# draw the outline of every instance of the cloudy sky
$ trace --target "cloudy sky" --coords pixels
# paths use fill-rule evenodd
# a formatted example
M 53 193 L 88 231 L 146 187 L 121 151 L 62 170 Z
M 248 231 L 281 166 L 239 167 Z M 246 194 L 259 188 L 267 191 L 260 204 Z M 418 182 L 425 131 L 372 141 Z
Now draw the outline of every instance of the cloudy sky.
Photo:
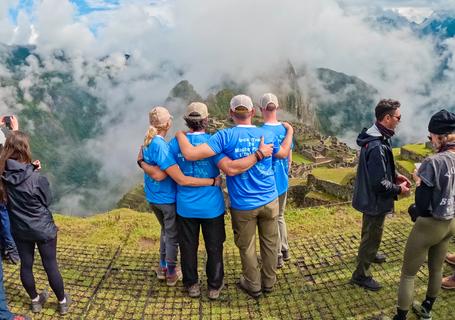
M 108 128 L 104 136 L 88 143 L 88 150 L 96 150 L 104 159 L 117 159 L 105 163 L 106 176 L 115 171 L 120 181 L 137 172 L 134 166 L 125 167 L 123 163 L 134 163 L 137 148 L 147 127 L 147 110 L 153 105 L 162 104 L 171 88 L 182 79 L 188 79 L 201 95 L 205 96 L 213 91 L 213 86 L 228 78 L 251 84 L 249 93 L 255 97 L 268 90 L 267 83 L 258 82 L 258 78 L 274 77 L 284 69 L 287 61 L 311 69 L 324 67 L 358 77 L 378 89 L 380 96 L 399 99 L 402 103 L 403 123 L 400 127 L 400 135 L 408 141 L 418 141 L 426 136 L 424 128 L 430 113 L 421 107 L 430 102 L 437 106 L 455 106 L 455 63 L 452 57 L 455 52 L 454 38 L 443 41 L 446 51 L 442 54 L 436 50 L 435 41 L 432 37 L 419 37 L 409 28 L 394 30 L 384 30 L 373 25 L 371 15 L 386 10 L 397 12 L 413 21 L 420 22 L 435 11 L 455 9 L 455 0 L 426 1 L 371 0 L 280 0 L 153 0 L 0 0 L 0 43 L 13 44 L 35 44 L 44 62 L 44 68 L 32 63 L 27 69 L 25 85 L 31 85 L 40 78 L 36 76 L 45 69 L 71 71 L 77 82 L 105 101 L 111 115 L 124 114 L 124 122 Z M 432 82 L 443 60 L 447 62 L 446 81 L 435 86 Z M 58 62 L 49 53 L 62 49 L 71 58 L 69 67 Z M 95 89 L 86 85 L 91 77 L 97 78 L 97 85 Z M 125 52 L 133 55 L 126 69 L 124 58 Z M 10 99 L 3 90 L 0 94 L 0 101 Z M 177 120 L 181 110 L 173 109 Z M 115 89 L 112 85 L 112 75 L 116 79 Z M 106 65 L 113 74 L 106 75 Z

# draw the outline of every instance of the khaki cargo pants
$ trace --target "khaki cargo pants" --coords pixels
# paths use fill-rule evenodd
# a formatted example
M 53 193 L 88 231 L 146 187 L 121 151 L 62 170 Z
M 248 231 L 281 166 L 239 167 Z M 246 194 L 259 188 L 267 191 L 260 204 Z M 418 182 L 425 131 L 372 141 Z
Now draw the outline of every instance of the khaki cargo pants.
M 231 208 L 232 222 L 234 233 L 234 240 L 237 247 L 239 248 L 242 266 L 243 276 L 246 281 L 249 290 L 254 292 L 260 291 L 262 287 L 272 288 L 276 281 L 277 252 L 278 230 L 278 216 L 279 212 L 278 199 L 276 199 L 271 202 L 263 206 L 253 210 L 239 210 Z M 256 248 L 256 228 L 258 229 L 260 246 L 260 253 L 262 261 L 262 268 L 260 271 L 257 257 Z

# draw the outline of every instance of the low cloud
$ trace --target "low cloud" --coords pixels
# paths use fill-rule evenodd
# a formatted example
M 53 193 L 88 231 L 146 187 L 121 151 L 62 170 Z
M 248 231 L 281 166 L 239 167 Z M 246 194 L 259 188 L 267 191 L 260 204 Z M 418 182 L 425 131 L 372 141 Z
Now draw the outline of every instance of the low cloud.
M 44 70 L 61 70 L 71 72 L 79 84 L 104 101 L 109 111 L 104 121 L 105 133 L 87 143 L 87 150 L 103 161 L 101 173 L 108 183 L 106 190 L 117 184 L 123 184 L 125 190 L 140 180 L 140 174 L 134 164 L 138 147 L 147 128 L 147 112 L 153 105 L 162 104 L 171 88 L 182 79 L 188 79 L 204 98 L 226 78 L 249 84 L 249 93 L 257 98 L 271 87 L 290 61 L 293 65 L 313 70 L 321 66 L 358 77 L 377 89 L 380 97 L 395 98 L 402 102 L 403 123 L 399 131 L 404 141 L 415 141 L 423 139 L 430 111 L 421 110 L 423 106 L 455 106 L 453 95 L 455 79 L 453 56 L 455 45 L 453 39 L 445 40 L 445 57 L 435 50 L 435 40 L 431 37 L 419 37 L 409 28 L 385 31 L 373 28 L 369 22 L 369 1 L 323 1 L 311 0 L 297 2 L 293 0 L 255 2 L 238 0 L 148 1 L 142 0 L 110 2 L 102 1 L 88 1 L 89 7 L 106 9 L 81 15 L 76 6 L 67 0 L 43 0 L 35 2 L 32 14 L 24 9 L 19 11 L 16 26 L 8 16 L 8 8 L 17 6 L 17 1 L 2 1 L 0 5 L 0 42 L 21 44 L 33 43 L 43 60 Z M 395 7 L 428 8 L 436 11 L 450 1 L 434 1 L 429 8 L 427 1 L 383 1 L 374 5 L 386 8 Z M 321 90 L 317 78 L 308 74 L 297 80 L 308 104 L 313 105 L 312 90 Z M 448 61 L 443 81 L 433 82 L 443 60 Z M 52 55 L 57 50 L 62 50 L 68 58 L 64 64 Z M 30 66 L 24 76 L 24 86 L 33 79 L 34 69 Z M 14 95 L 5 88 L 0 93 L 0 107 L 5 99 Z M 170 106 L 176 118 L 181 118 L 182 106 Z M 71 200 L 65 199 L 62 205 L 71 206 L 79 200 L 77 193 Z M 96 86 L 89 86 L 90 79 L 95 79 Z M 130 54 L 131 58 L 127 62 L 123 54 Z M 7 72 L 0 67 L 0 74 Z M 354 6 L 359 10 L 350 10 Z

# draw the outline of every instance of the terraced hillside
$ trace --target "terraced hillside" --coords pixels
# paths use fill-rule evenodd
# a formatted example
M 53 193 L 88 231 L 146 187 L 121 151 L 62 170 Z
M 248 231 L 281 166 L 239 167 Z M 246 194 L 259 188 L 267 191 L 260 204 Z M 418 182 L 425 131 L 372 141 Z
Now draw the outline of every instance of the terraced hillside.
M 207 299 L 203 265 L 205 260 L 204 249 L 201 243 L 199 264 L 203 291 L 202 297 L 198 299 L 187 298 L 180 283 L 176 288 L 169 288 L 155 278 L 153 271 L 158 262 L 159 228 L 153 214 L 121 209 L 87 218 L 79 218 L 56 215 L 56 221 L 60 229 L 58 254 L 66 287 L 75 302 L 67 319 L 284 319 L 369 319 L 382 313 L 390 313 L 394 309 L 403 249 L 411 224 L 406 215 L 402 213 L 411 201 L 407 199 L 399 201 L 396 215 L 386 221 L 385 237 L 382 249 L 389 257 L 387 263 L 373 267 L 375 273 L 386 288 L 375 294 L 347 284 L 354 266 L 360 231 L 360 215 L 348 207 L 295 209 L 289 208 L 287 214 L 292 259 L 284 268 L 278 271 L 278 282 L 274 292 L 254 301 L 236 288 L 236 283 L 241 271 L 238 250 L 234 247 L 229 215 L 226 216 L 227 239 L 225 249 L 226 286 L 219 301 L 212 302 Z M 13 311 L 29 313 L 26 295 L 20 284 L 18 267 L 5 265 L 5 283 L 9 304 Z M 443 291 L 435 306 L 435 319 L 449 319 L 452 315 L 455 292 Z M 40 314 L 32 319 L 59 319 L 54 310 L 56 306 L 55 297 L 51 296 L 50 302 Z M 418 273 L 416 284 L 417 298 L 422 298 L 427 277 L 427 267 Z M 46 282 L 42 267 L 36 264 L 38 288 L 43 289 Z M 451 273 L 450 269 L 446 267 L 445 273 Z M 451 243 L 451 250 L 455 250 L 455 245 Z

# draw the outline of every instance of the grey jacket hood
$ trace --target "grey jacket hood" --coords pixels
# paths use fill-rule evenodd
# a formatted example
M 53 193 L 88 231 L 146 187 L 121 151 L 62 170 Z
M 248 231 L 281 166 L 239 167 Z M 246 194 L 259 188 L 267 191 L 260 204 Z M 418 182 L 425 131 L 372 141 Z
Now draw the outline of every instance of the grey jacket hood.
M 18 185 L 20 184 L 31 176 L 33 172 L 33 166 L 30 164 L 25 164 L 9 158 L 6 162 L 6 167 L 2 177 L 3 180 L 8 183 L 14 185 Z
M 371 141 L 383 139 L 383 137 L 379 130 L 375 124 L 374 124 L 369 128 L 364 128 L 357 138 L 357 145 L 361 147 L 371 142 Z

